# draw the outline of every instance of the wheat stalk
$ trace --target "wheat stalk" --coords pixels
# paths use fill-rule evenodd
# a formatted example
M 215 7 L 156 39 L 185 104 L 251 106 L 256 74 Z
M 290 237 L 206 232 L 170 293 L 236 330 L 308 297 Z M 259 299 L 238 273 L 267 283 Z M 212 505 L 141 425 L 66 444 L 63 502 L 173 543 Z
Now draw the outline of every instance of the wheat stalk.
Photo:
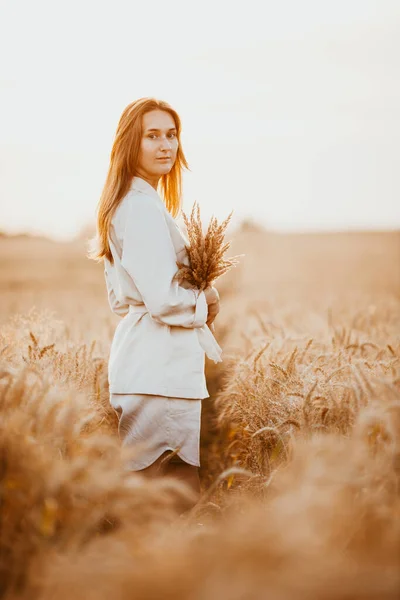
M 220 225 L 213 215 L 204 236 L 200 213 L 200 208 L 197 202 L 194 202 L 189 219 L 182 210 L 183 217 L 187 230 L 190 245 L 186 247 L 189 259 L 189 266 L 177 260 L 178 270 L 174 277 L 181 283 L 185 281 L 202 291 L 213 284 L 217 279 L 226 273 L 240 261 L 236 260 L 244 255 L 238 255 L 224 260 L 224 255 L 230 246 L 230 242 L 225 242 L 225 232 L 232 216 L 233 210 Z

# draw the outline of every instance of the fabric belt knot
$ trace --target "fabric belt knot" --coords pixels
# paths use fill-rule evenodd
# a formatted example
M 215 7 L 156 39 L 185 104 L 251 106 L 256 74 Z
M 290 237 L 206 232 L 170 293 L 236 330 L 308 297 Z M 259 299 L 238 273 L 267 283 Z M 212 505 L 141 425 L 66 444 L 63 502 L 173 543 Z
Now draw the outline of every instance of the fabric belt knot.
M 214 361 L 215 364 L 222 362 L 221 353 L 222 355 L 222 349 L 219 345 L 212 332 L 207 324 L 203 325 L 205 326 L 196 329 L 197 334 L 199 342 L 208 357 L 209 358 Z
M 203 325 L 205 326 L 198 328 L 194 328 L 197 333 L 198 340 L 200 345 L 209 359 L 214 361 L 215 365 L 216 363 L 223 362 L 221 357 L 222 353 L 222 349 L 219 345 L 212 332 L 207 324 Z M 148 313 L 148 308 L 143 304 L 139 305 L 129 305 L 129 313 L 133 313 L 140 314 Z

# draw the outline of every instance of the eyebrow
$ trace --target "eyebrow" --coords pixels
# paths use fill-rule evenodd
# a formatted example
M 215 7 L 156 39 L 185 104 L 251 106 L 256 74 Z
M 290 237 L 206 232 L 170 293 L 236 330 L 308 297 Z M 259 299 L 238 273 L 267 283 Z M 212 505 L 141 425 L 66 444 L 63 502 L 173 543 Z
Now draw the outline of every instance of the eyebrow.
M 151 128 L 146 130 L 148 132 L 155 131 L 157 132 L 161 130 L 156 128 Z M 176 131 L 176 128 L 174 127 L 169 129 L 167 130 L 169 131 Z

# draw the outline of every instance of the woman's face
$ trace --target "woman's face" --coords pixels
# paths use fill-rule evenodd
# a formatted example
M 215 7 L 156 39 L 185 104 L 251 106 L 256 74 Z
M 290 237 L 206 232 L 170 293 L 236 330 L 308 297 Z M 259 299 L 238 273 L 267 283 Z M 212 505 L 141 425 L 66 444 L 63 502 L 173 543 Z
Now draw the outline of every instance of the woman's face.
M 149 112 L 143 115 L 142 125 L 143 131 L 138 160 L 138 170 L 149 177 L 157 178 L 169 172 L 175 162 L 178 148 L 177 132 L 173 118 L 168 112 L 157 109 Z

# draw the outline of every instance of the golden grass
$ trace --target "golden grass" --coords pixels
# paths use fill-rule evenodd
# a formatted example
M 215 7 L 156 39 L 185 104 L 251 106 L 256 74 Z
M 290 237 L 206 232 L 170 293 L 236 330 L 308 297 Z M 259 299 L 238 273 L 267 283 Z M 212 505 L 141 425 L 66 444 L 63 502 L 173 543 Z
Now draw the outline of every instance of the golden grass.
M 23 241 L 23 248 L 0 239 L 0 251 L 7 259 L 0 263 L 2 323 L 0 337 L 0 595 L 8 599 L 160 598 L 175 599 L 265 598 L 280 599 L 395 599 L 400 588 L 398 561 L 400 553 L 400 234 L 377 234 L 281 236 L 247 228 L 235 235 L 236 250 L 246 252 L 246 260 L 225 275 L 220 285 L 221 309 L 217 333 L 226 357 L 223 364 L 205 363 L 211 397 L 203 402 L 201 453 L 202 500 L 182 518 L 177 515 L 192 495 L 182 483 L 169 479 L 150 480 L 124 469 L 125 460 L 140 449 L 120 450 L 116 418 L 108 404 L 107 363 L 110 340 L 119 318 L 109 313 L 101 268 L 84 259 L 84 244 L 54 245 L 57 268 L 49 260 L 49 243 Z
M 175 278 L 181 283 L 185 281 L 201 291 L 212 285 L 232 268 L 239 264 L 238 255 L 225 260 L 224 255 L 231 245 L 231 241 L 225 241 L 225 233 L 232 216 L 233 210 L 220 225 L 215 216 L 212 216 L 205 233 L 201 218 L 199 205 L 195 201 L 189 219 L 184 211 L 182 211 L 184 222 L 186 226 L 189 243 L 186 247 L 189 262 L 189 266 L 177 260 L 178 269 Z

